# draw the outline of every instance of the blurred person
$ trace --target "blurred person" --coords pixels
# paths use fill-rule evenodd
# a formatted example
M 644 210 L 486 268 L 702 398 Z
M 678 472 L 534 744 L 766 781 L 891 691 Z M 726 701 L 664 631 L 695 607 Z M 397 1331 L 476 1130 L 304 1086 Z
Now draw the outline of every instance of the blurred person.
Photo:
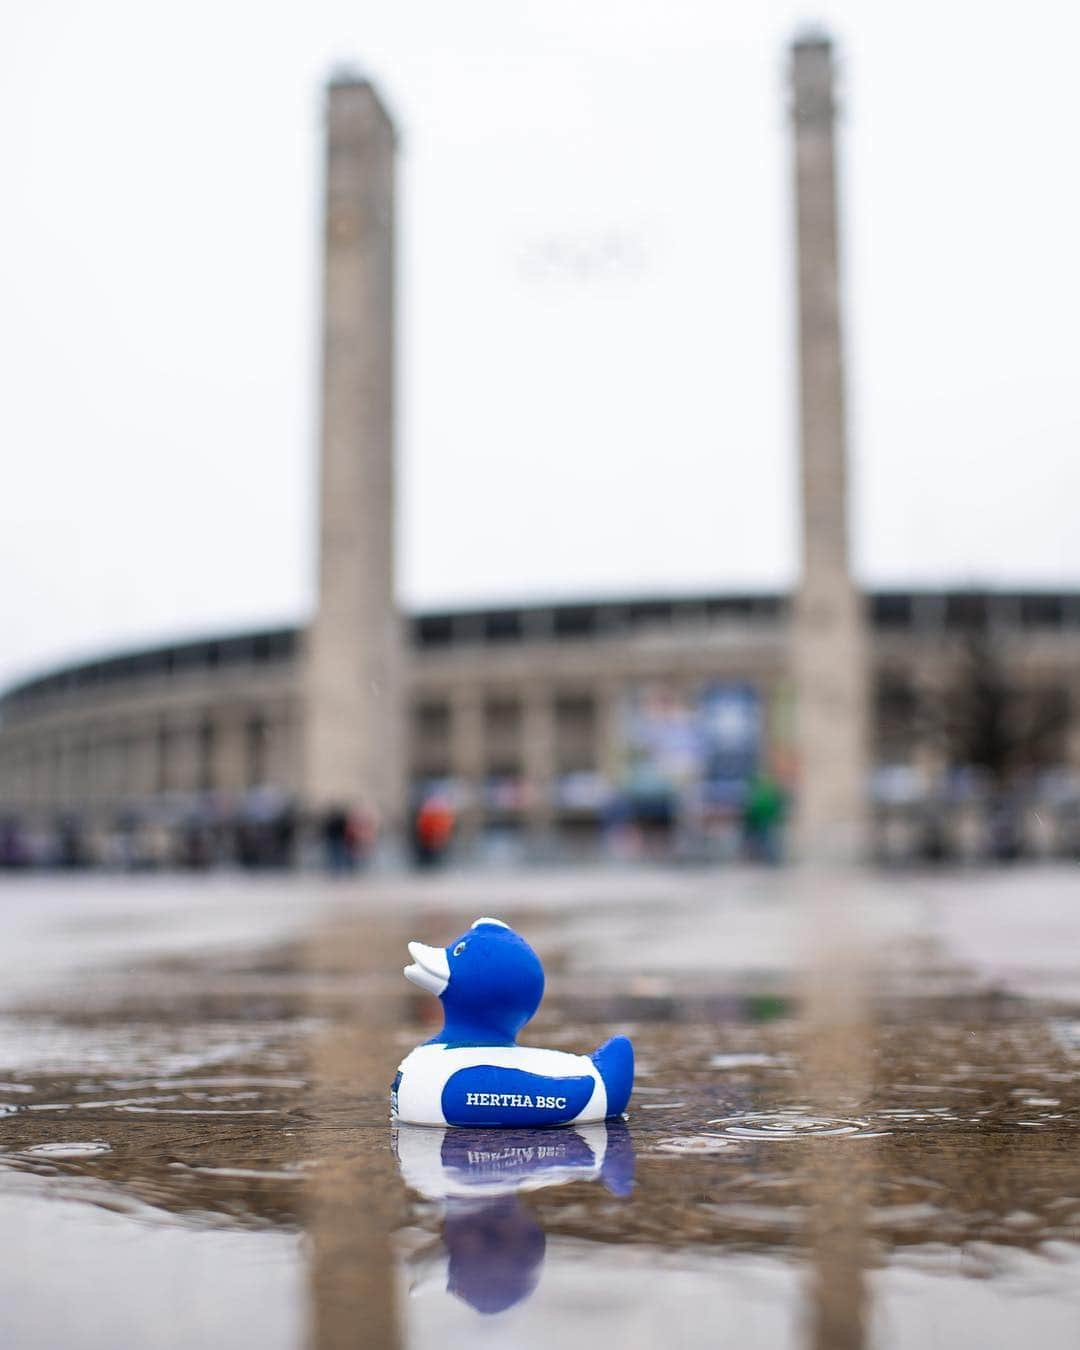
M 745 855 L 751 860 L 777 866 L 782 860 L 781 829 L 786 812 L 786 800 L 780 784 L 767 772 L 757 771 L 748 783 L 742 811 L 742 824 Z
M 1024 856 L 1024 846 L 1022 814 L 1015 796 L 1003 790 L 994 796 L 991 807 L 987 827 L 989 856 L 992 861 L 1000 863 L 1014 863 Z
M 636 859 L 641 853 L 640 833 L 634 823 L 632 805 L 626 793 L 615 793 L 607 804 L 602 819 L 602 829 L 606 845 L 611 855 L 623 861 Z
M 431 793 L 423 798 L 414 814 L 412 824 L 412 845 L 414 860 L 419 867 L 434 867 L 445 859 L 453 833 L 455 824 L 454 812 L 445 794 Z
M 360 805 L 347 812 L 345 838 L 350 860 L 350 866 L 354 868 L 365 864 L 373 853 L 378 835 L 378 820 L 373 811 Z
M 273 823 L 272 832 L 273 841 L 272 846 L 273 864 L 278 867 L 289 867 L 294 860 L 297 832 L 297 811 L 293 801 L 288 799 L 280 809 Z
M 339 805 L 328 809 L 322 818 L 321 831 L 324 849 L 324 859 L 327 870 L 335 874 L 348 873 L 366 861 L 373 849 L 377 833 L 377 823 L 372 813 L 364 808 L 347 809 Z
M 943 803 L 936 801 L 931 801 L 922 812 L 918 829 L 917 856 L 921 862 L 938 865 L 952 861 L 952 851 L 944 817 Z
M 83 823 L 75 813 L 62 815 L 57 822 L 56 835 L 56 862 L 59 867 L 67 869 L 82 868 L 87 862 Z
M 15 816 L 0 821 L 0 868 L 18 868 L 28 865 L 30 861 L 29 849 L 21 823 Z
M 184 817 L 179 826 L 179 860 L 182 867 L 193 870 L 206 870 L 214 860 L 213 841 L 209 824 L 203 811 L 196 809 Z
M 324 848 L 325 864 L 330 873 L 341 873 L 351 869 L 352 860 L 348 837 L 348 816 L 345 810 L 339 807 L 332 807 L 324 815 L 321 824 L 321 832 Z
M 674 789 L 665 786 L 643 796 L 635 802 L 635 821 L 639 829 L 643 846 L 646 856 L 665 858 L 671 856 L 678 818 L 678 802 Z

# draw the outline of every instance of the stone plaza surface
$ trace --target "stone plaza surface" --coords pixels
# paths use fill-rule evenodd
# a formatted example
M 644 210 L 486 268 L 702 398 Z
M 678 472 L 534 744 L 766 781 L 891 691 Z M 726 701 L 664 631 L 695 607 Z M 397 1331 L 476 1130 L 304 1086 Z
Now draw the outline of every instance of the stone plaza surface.
M 1080 880 L 1075 868 L 890 875 L 603 868 L 318 879 L 36 877 L 6 881 L 0 891 L 0 1338 L 17 1347 L 346 1346 L 573 1346 L 612 1336 L 628 1346 L 787 1346 L 1076 1345 L 1080 1328 Z M 621 1030 L 636 1042 L 640 1074 L 626 1124 L 542 1133 L 391 1130 L 386 1095 L 398 1059 L 435 1029 L 435 1001 L 401 979 L 407 939 L 446 943 L 482 913 L 503 917 L 530 938 L 545 960 L 549 991 L 525 1041 L 583 1051 Z

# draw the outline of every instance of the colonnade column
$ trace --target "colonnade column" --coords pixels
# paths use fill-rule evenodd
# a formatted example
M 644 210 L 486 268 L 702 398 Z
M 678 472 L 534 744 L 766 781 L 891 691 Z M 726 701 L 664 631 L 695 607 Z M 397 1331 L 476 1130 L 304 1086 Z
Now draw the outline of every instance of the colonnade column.
M 462 806 L 458 824 L 459 833 L 465 838 L 471 838 L 478 829 L 483 809 L 483 795 L 485 762 L 483 698 L 479 690 L 471 684 L 457 687 L 450 696 L 450 764 L 452 775 L 465 788 L 466 798 Z
M 235 704 L 228 706 L 219 713 L 215 722 L 213 753 L 213 778 L 216 789 L 224 794 L 239 795 L 247 789 L 247 709 L 243 705 Z
M 604 681 L 597 687 L 597 769 L 611 787 L 616 787 L 623 768 L 623 687 L 621 681 Z
M 555 783 L 555 735 L 553 692 L 544 685 L 528 684 L 523 692 L 522 707 L 522 765 L 531 800 L 528 811 L 529 823 L 534 830 L 541 833 L 550 830 L 553 820 L 553 794 Z

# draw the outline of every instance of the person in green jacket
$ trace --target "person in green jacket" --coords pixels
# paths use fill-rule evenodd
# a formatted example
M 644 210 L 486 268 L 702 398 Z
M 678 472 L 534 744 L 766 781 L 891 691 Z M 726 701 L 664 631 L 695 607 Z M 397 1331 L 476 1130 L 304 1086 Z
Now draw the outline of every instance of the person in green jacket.
M 753 860 L 775 865 L 782 860 L 781 831 L 786 805 L 783 792 L 777 781 L 763 771 L 758 771 L 749 782 L 743 806 L 743 826 L 744 842 L 747 856 Z

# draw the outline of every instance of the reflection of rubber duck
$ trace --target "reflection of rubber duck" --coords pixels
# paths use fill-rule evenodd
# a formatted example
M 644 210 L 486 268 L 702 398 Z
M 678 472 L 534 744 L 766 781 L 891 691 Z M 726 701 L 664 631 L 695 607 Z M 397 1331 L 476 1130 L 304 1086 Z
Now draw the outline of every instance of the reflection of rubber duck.
M 445 1026 L 435 1038 L 415 1050 L 401 1063 L 390 1095 L 395 1118 L 412 1124 L 533 1127 L 596 1122 L 620 1115 L 627 1105 L 633 1085 L 634 1055 L 629 1039 L 615 1036 L 588 1057 L 554 1050 L 518 1047 L 515 1036 L 534 1014 L 543 996 L 544 978 L 540 960 L 526 942 L 498 919 L 482 918 L 447 948 L 433 948 L 414 942 L 408 945 L 414 963 L 403 970 L 409 981 L 441 998 Z
M 547 1245 L 544 1231 L 526 1206 L 514 1194 L 489 1201 L 477 1207 L 461 1201 L 448 1203 L 444 1223 L 443 1236 L 447 1257 L 447 1290 L 480 1313 L 489 1314 L 501 1312 L 528 1298 L 538 1285 Z
M 392 1144 L 406 1185 L 430 1199 L 476 1199 L 544 1188 L 576 1180 L 600 1180 L 613 1195 L 627 1196 L 633 1188 L 635 1157 L 630 1133 L 623 1121 L 616 1120 L 549 1133 L 533 1129 L 509 1130 L 494 1136 L 481 1129 L 423 1129 L 402 1125 L 393 1132 Z
M 443 1251 L 447 1290 L 483 1314 L 499 1313 L 529 1297 L 539 1281 L 547 1243 L 542 1227 L 516 1193 L 580 1179 L 601 1181 L 614 1195 L 627 1196 L 633 1186 L 634 1154 L 629 1132 L 621 1120 L 553 1133 L 535 1130 L 511 1130 L 494 1137 L 486 1130 L 433 1130 L 402 1126 L 394 1132 L 393 1145 L 406 1184 L 429 1200 L 444 1201 Z

